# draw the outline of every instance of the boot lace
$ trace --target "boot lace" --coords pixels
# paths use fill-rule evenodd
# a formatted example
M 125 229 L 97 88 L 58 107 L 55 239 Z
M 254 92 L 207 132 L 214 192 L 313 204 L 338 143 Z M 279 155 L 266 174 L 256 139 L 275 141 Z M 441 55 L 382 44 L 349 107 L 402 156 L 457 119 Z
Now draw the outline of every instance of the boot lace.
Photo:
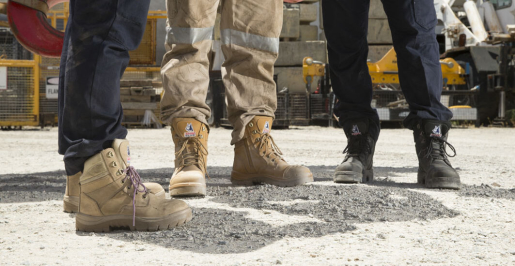
M 199 138 L 192 137 L 186 139 L 183 143 L 181 147 L 175 154 L 176 158 L 180 161 L 182 161 L 180 168 L 177 170 L 179 171 L 188 166 L 196 165 L 205 173 L 209 176 L 207 173 L 207 171 L 205 159 L 208 154 L 206 147 L 202 143 Z
M 447 155 L 449 157 L 455 157 L 456 155 L 456 151 L 454 147 L 448 142 L 444 139 L 440 137 L 431 137 L 431 141 L 426 154 L 425 157 L 428 158 L 432 158 L 433 160 L 438 159 L 446 159 Z M 453 154 L 454 155 L 451 155 L 447 152 L 446 147 L 447 146 L 452 150 Z
M 133 226 L 135 226 L 135 215 L 136 211 L 135 206 L 135 200 L 136 194 L 145 192 L 144 193 L 143 197 L 144 199 L 148 195 L 149 191 L 142 182 L 141 178 L 133 166 L 129 166 L 123 170 L 123 174 L 125 174 L 125 176 L 122 182 L 129 180 L 131 181 L 131 185 L 130 183 L 127 188 L 130 189 L 132 184 L 133 188 L 134 187 L 132 204 L 133 202 Z
M 368 153 L 366 154 L 371 153 L 371 147 L 370 143 L 366 139 L 367 135 L 361 135 L 357 136 L 352 136 L 349 140 L 347 145 L 342 154 L 346 154 L 345 158 L 343 162 L 347 161 L 350 157 L 359 157 L 363 152 Z
M 276 157 L 280 160 L 284 160 L 282 157 L 283 154 L 279 148 L 276 144 L 272 137 L 269 133 L 264 133 L 266 134 L 261 134 L 261 136 L 256 139 L 256 143 L 254 144 L 259 144 L 259 150 L 261 150 L 264 148 L 262 155 L 268 158 L 272 157 L 272 161 L 275 162 Z

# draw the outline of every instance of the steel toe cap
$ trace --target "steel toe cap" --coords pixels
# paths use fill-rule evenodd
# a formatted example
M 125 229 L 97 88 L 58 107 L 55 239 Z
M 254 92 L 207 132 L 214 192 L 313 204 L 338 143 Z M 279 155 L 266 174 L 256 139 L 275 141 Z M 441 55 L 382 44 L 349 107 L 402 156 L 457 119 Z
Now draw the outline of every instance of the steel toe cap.
M 285 170 L 283 175 L 284 179 L 301 179 L 299 178 L 310 180 L 312 180 L 307 182 L 312 182 L 313 180 L 313 175 L 309 168 L 302 166 L 296 165 L 294 165 L 289 167 Z
M 363 166 L 362 162 L 359 159 L 352 157 L 349 158 L 336 167 L 335 171 L 344 171 L 361 173 L 363 170 Z

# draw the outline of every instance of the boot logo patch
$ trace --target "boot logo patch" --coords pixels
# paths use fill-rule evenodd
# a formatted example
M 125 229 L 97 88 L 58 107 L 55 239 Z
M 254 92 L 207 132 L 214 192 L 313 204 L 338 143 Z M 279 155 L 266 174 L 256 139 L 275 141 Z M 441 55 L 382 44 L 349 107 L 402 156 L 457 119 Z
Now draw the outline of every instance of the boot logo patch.
M 127 149 L 127 164 L 130 165 L 130 150 L 128 146 Z
M 263 134 L 270 133 L 270 125 L 268 121 L 266 121 L 264 125 L 264 127 L 262 133 Z
M 433 128 L 431 135 L 430 133 L 430 137 L 442 137 L 440 125 L 436 125 L 434 129 Z
M 353 125 L 352 128 L 351 135 L 355 136 L 360 135 L 361 135 L 361 131 L 360 133 L 358 126 L 357 125 Z
M 184 133 L 184 137 L 195 137 L 196 135 L 196 134 L 191 123 L 187 123 L 186 128 L 185 127 L 186 132 Z

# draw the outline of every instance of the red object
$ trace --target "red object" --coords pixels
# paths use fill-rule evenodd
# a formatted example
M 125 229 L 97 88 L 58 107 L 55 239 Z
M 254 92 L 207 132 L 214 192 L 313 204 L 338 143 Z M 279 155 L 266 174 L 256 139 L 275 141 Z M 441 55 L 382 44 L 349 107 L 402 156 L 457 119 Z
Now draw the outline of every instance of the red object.
M 53 28 L 49 23 L 47 19 L 46 14 L 40 11 L 24 5 L 15 2 L 9 1 L 7 7 L 8 19 L 12 32 L 20 43 L 28 50 L 39 55 L 49 57 L 60 57 L 62 50 L 64 37 L 64 33 Z M 61 2 L 69 2 L 66 0 L 49 0 L 47 3 L 49 8 Z

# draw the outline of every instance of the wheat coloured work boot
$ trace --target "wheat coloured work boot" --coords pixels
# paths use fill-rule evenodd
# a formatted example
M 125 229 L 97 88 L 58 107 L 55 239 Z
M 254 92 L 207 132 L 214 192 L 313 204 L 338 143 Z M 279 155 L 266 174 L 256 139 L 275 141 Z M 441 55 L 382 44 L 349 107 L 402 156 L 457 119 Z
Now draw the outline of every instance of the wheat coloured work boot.
M 376 142 L 369 132 L 371 122 L 365 119 L 350 121 L 344 125 L 344 131 L 347 137 L 347 146 L 343 151 L 346 155 L 343 161 L 335 170 L 334 182 L 339 183 L 364 183 L 373 181 L 374 176 L 373 171 L 373 158 Z
M 453 146 L 447 142 L 448 132 L 451 127 L 450 122 L 434 120 L 421 120 L 414 129 L 414 137 L 417 155 L 419 162 L 419 166 L 417 178 L 418 183 L 424 185 L 428 188 L 455 189 L 460 189 L 460 177 L 449 161 L 447 156 L 454 157 L 456 152 Z M 452 156 L 447 153 L 446 145 L 455 153 Z
M 70 213 L 74 213 L 78 212 L 79 206 L 79 198 L 80 190 L 79 181 L 80 177 L 82 174 L 82 172 L 78 172 L 77 174 L 71 176 L 67 176 L 66 183 L 65 194 L 63 198 L 63 206 L 64 212 Z
M 206 185 L 205 181 L 207 157 L 208 128 L 204 123 L 192 118 L 176 118 L 172 120 L 172 136 L 175 146 L 175 169 L 170 181 L 169 191 L 171 196 L 206 196 Z
M 313 182 L 313 176 L 309 169 L 303 166 L 290 165 L 281 157 L 282 153 L 276 145 L 270 134 L 273 121 L 272 117 L 260 116 L 255 116 L 245 127 L 244 138 L 235 144 L 235 154 L 233 168 L 231 175 L 231 182 L 235 185 L 251 185 L 260 183 L 264 183 L 286 187 L 300 185 L 309 182 Z
M 192 212 L 188 205 L 184 201 L 165 198 L 165 191 L 160 185 L 153 183 L 142 183 L 140 177 L 134 168 L 130 164 L 128 141 L 124 140 L 115 140 L 112 148 L 106 149 L 86 161 L 83 174 L 80 178 L 80 198 L 79 211 L 76 217 L 76 230 L 81 231 L 106 232 L 116 228 L 145 231 L 163 230 L 181 225 L 191 220 Z

